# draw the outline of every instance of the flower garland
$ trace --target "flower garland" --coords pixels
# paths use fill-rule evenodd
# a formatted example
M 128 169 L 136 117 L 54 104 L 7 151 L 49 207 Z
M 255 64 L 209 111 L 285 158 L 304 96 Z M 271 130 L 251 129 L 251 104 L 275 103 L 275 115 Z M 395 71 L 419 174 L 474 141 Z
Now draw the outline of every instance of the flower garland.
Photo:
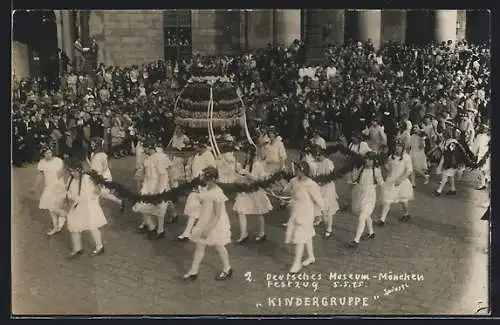
M 200 184 L 200 180 L 198 178 L 161 193 L 144 195 L 132 192 L 122 185 L 113 181 L 108 181 L 94 171 L 86 172 L 97 186 L 102 186 L 108 189 L 121 198 L 133 202 L 141 202 L 153 204 L 157 204 L 168 201 L 175 201 L 180 197 L 185 196 Z M 251 183 L 220 183 L 218 184 L 226 194 L 233 193 L 250 193 L 255 192 L 262 188 L 269 188 L 274 186 L 278 181 L 283 180 L 287 181 L 295 177 L 292 173 L 281 171 L 264 180 L 255 181 Z M 352 151 L 340 144 L 327 148 L 329 153 L 338 152 L 350 155 L 350 158 L 346 164 L 340 168 L 334 170 L 328 174 L 311 177 L 314 181 L 321 185 L 331 182 L 341 177 L 353 169 L 361 166 L 363 159 L 360 155 Z M 481 168 L 484 164 L 490 152 L 488 151 L 486 155 L 477 163 L 467 162 L 467 167 L 472 168 Z M 379 160 L 383 161 L 385 157 L 379 156 Z
M 180 108 L 192 111 L 206 112 L 209 102 L 209 101 L 194 102 L 188 99 L 180 98 L 177 104 L 177 108 Z M 225 101 L 214 101 L 214 106 L 217 111 L 228 111 L 233 110 L 242 105 L 241 104 L 239 99 L 235 99 L 229 101 L 223 100 Z
M 183 108 L 182 108 L 177 111 L 176 112 L 176 116 L 180 118 L 188 118 L 203 119 L 208 118 L 207 113 L 206 111 L 202 112 L 187 110 Z M 237 108 L 230 111 L 214 111 L 213 114 L 213 119 L 217 119 L 238 118 L 242 116 L 242 109 L 238 107 Z
M 195 83 L 189 83 L 185 88 L 182 94 L 182 98 L 191 100 L 193 102 L 199 102 L 208 101 L 210 98 L 210 89 L 212 86 L 213 97 L 218 101 L 226 100 L 230 101 L 238 98 L 237 91 L 236 87 L 232 83 L 228 82 L 214 82 L 213 84 L 209 82 L 199 82 Z
M 213 123 L 212 124 L 214 128 L 227 128 L 241 125 L 243 121 L 242 120 L 242 116 L 231 118 L 226 118 L 212 119 L 206 118 L 206 112 L 205 114 L 205 118 L 187 118 L 175 117 L 175 123 L 184 127 L 191 128 L 208 128 L 209 123 Z

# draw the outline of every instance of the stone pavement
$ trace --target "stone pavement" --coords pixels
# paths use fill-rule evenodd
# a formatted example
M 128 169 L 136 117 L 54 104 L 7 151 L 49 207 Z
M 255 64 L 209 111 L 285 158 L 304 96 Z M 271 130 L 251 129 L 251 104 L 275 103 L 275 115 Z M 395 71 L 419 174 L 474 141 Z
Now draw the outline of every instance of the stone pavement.
M 345 246 L 353 238 L 357 219 L 347 211 L 338 213 L 335 220 L 334 236 L 328 241 L 318 236 L 314 239 L 316 263 L 304 269 L 301 279 L 284 279 L 293 257 L 293 248 L 283 244 L 284 230 L 281 225 L 287 218 L 286 210 L 272 212 L 267 219 L 269 241 L 262 243 L 250 243 L 244 246 L 228 245 L 234 272 L 233 279 L 219 283 L 213 279 L 221 266 L 214 249 L 208 249 L 198 280 L 190 283 L 183 282 L 181 276 L 189 267 L 194 247 L 192 243 L 179 243 L 174 239 L 184 226 L 185 219 L 168 227 L 166 239 L 150 242 L 135 231 L 139 216 L 129 210 L 120 216 L 118 207 L 109 202 L 102 203 L 110 224 L 103 229 L 107 253 L 98 257 L 85 256 L 73 261 L 66 260 L 70 247 L 69 233 L 65 232 L 53 238 L 44 236 L 50 225 L 48 215 L 37 209 L 37 201 L 28 195 L 36 174 L 35 169 L 31 166 L 26 168 L 13 168 L 12 261 L 12 308 L 15 315 L 38 314 L 78 314 L 193 315 L 244 314 L 248 315 L 311 314 L 325 315 L 348 314 L 469 314 L 487 303 L 487 266 L 488 226 L 480 218 L 487 204 L 487 193 L 460 186 L 457 196 L 435 198 L 431 193 L 436 185 L 435 180 L 425 186 L 420 179 L 416 189 L 416 198 L 411 205 L 412 217 L 408 224 L 398 221 L 399 207 L 394 208 L 385 227 L 376 229 L 376 239 L 363 243 L 354 251 Z M 110 161 L 115 180 L 134 189 L 135 184 L 132 175 L 132 158 Z M 343 179 L 336 182 L 339 194 L 344 201 L 348 198 L 349 187 Z M 237 219 L 228 204 L 234 239 L 239 235 Z M 84 235 L 87 252 L 92 250 L 91 238 Z M 336 155 L 334 161 L 339 167 L 344 160 Z M 249 217 L 249 230 L 257 223 Z M 349 280 L 350 275 L 358 275 L 362 278 Z M 393 275 L 404 276 L 395 281 Z M 318 234 L 324 230 L 318 226 Z

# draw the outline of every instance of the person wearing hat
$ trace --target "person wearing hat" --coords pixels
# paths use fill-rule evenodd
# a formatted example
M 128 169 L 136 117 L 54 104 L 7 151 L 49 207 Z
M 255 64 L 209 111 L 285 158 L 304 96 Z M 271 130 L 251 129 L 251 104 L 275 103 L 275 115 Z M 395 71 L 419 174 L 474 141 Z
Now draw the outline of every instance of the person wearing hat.
M 231 235 L 230 222 L 226 210 L 227 197 L 216 183 L 218 179 L 218 170 L 214 167 L 210 166 L 203 169 L 201 178 L 205 184 L 205 188 L 199 195 L 201 207 L 199 217 L 199 221 L 193 229 L 189 239 L 196 244 L 192 262 L 189 271 L 183 277 L 184 280 L 191 281 L 195 280 L 199 273 L 199 269 L 204 257 L 207 246 L 213 246 L 218 253 L 222 263 L 222 269 L 215 278 L 218 282 L 230 279 L 233 273 L 231 266 L 228 252 L 225 246 L 231 242 Z
M 196 143 L 197 152 L 188 164 L 191 172 L 190 179 L 192 181 L 200 177 L 204 169 L 208 167 L 212 167 L 216 168 L 217 164 L 211 149 L 206 142 Z M 192 230 L 200 214 L 201 205 L 199 196 L 201 188 L 198 186 L 188 195 L 184 209 L 184 214 L 189 217 L 186 226 L 182 234 L 177 237 L 179 241 L 184 241 L 188 240 Z
M 403 216 L 399 219 L 402 221 L 408 221 L 410 217 L 409 208 L 409 201 L 414 199 L 414 193 L 412 185 L 410 181 L 410 176 L 413 171 L 412 161 L 411 158 L 405 150 L 404 143 L 397 141 L 395 145 L 393 153 L 390 155 L 386 164 L 386 169 L 389 171 L 385 181 L 382 194 L 382 200 L 383 204 L 380 219 L 375 223 L 379 226 L 384 226 L 387 216 L 393 203 L 401 203 L 403 210 Z
M 72 247 L 70 258 L 75 258 L 82 255 L 83 251 L 81 234 L 85 231 L 89 231 L 94 241 L 95 245 L 92 255 L 96 256 L 104 253 L 104 247 L 102 239 L 101 227 L 107 224 L 107 220 L 99 203 L 100 188 L 94 183 L 89 175 L 84 172 L 82 164 L 79 159 L 72 157 L 67 165 L 70 172 L 70 177 L 66 191 L 66 195 L 70 202 L 70 208 L 67 214 L 67 228 L 71 235 Z
M 145 195 L 162 193 L 170 188 L 169 177 L 169 170 L 171 163 L 167 155 L 162 152 L 157 150 L 158 146 L 158 141 L 152 137 L 143 142 L 146 155 L 143 162 L 143 174 L 144 176 L 140 194 Z M 156 204 L 143 202 L 137 202 L 133 207 L 133 211 L 140 213 L 143 217 L 143 221 L 139 227 L 140 231 L 147 231 L 149 239 L 157 240 L 164 237 L 165 225 L 165 216 L 168 206 L 168 202 L 161 202 Z
M 43 179 L 45 185 L 41 196 L 39 202 L 38 208 L 42 210 L 48 210 L 52 223 L 52 228 L 47 234 L 49 237 L 61 232 L 65 222 L 65 213 L 63 210 L 65 193 L 63 173 L 64 173 L 64 164 L 61 158 L 55 156 L 52 148 L 48 145 L 43 144 L 40 152 L 43 158 L 37 163 L 37 170 L 39 171 L 31 192 L 35 193 L 40 183 Z
M 489 154 L 491 143 L 491 138 L 488 133 L 489 127 L 487 124 L 481 124 L 478 129 L 478 133 L 475 138 L 471 146 L 471 151 L 477 159 L 476 163 L 478 163 L 485 158 L 485 163 L 479 168 L 481 175 L 480 183 L 478 187 L 479 190 L 485 189 L 490 180 L 490 154 Z M 488 157 L 484 156 L 488 155 Z
M 323 211 L 316 209 L 315 212 L 315 217 L 327 217 L 322 220 L 326 225 L 326 230 L 324 234 L 324 238 L 327 239 L 331 237 L 333 229 L 333 219 L 339 208 L 338 197 L 334 181 L 332 181 L 320 186 L 320 190 L 324 204 Z M 311 173 L 316 177 L 331 174 L 334 170 L 334 165 L 332 161 L 325 156 L 325 150 L 317 145 L 313 145 L 311 149 L 312 155 L 314 158 L 314 168 Z
M 98 137 L 95 137 L 90 140 L 90 153 L 88 157 L 86 157 L 86 161 L 89 167 L 93 170 L 99 175 L 103 177 L 108 182 L 112 181 L 112 177 L 110 169 L 108 163 L 108 157 L 103 148 L 104 140 Z M 113 194 L 106 188 L 102 188 L 100 193 L 101 197 L 107 200 L 111 201 L 120 205 L 122 213 L 124 210 L 125 201 L 117 197 Z
M 354 248 L 359 245 L 360 240 L 374 239 L 375 235 L 371 216 L 375 207 L 377 199 L 376 200 L 377 193 L 376 186 L 383 186 L 384 182 L 380 168 L 377 162 L 377 154 L 371 151 L 363 155 L 363 164 L 354 183 L 355 184 L 352 190 L 352 211 L 354 215 L 358 217 L 358 223 L 356 233 L 354 239 L 349 244 L 349 246 Z M 368 229 L 368 234 L 363 234 L 366 226 Z
M 285 188 L 291 192 L 290 214 L 286 229 L 285 240 L 285 244 L 294 244 L 295 248 L 294 259 L 290 269 L 289 273 L 298 273 L 303 267 L 314 263 L 315 259 L 313 243 L 313 237 L 315 236 L 314 221 L 314 217 L 316 208 L 323 211 L 324 207 L 324 202 L 319 185 L 310 178 L 310 168 L 308 163 L 304 161 L 300 161 L 294 164 L 296 169 L 296 177 L 292 178 Z M 303 261 L 304 249 L 307 251 L 308 258 Z M 327 216 L 325 212 L 322 216 Z

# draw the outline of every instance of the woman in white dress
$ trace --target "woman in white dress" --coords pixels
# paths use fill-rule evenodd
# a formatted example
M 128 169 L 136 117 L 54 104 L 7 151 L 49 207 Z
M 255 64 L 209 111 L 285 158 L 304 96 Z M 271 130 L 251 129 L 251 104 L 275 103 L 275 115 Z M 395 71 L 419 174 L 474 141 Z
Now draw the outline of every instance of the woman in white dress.
M 171 163 L 167 155 L 162 151 L 157 149 L 157 144 L 154 140 L 150 139 L 143 144 L 146 151 L 146 156 L 143 163 L 144 173 L 144 178 L 140 194 L 160 194 L 170 188 L 170 182 L 169 171 Z M 170 202 L 162 202 L 155 204 L 143 202 L 137 202 L 133 207 L 133 211 L 140 213 L 143 217 L 144 230 L 148 229 L 148 238 L 154 240 L 165 237 L 165 215 Z
M 202 179 L 206 186 L 204 190 L 199 193 L 202 207 L 198 222 L 191 233 L 190 240 L 197 244 L 196 246 L 190 270 L 182 277 L 186 280 L 195 280 L 198 275 L 200 266 L 205 254 L 206 246 L 214 246 L 219 255 L 222 263 L 222 269 L 216 277 L 216 280 L 221 281 L 231 278 L 233 272 L 229 260 L 229 254 L 225 246 L 231 242 L 231 234 L 229 218 L 226 211 L 225 203 L 228 199 L 216 182 L 218 178 L 218 172 L 216 168 L 212 167 L 206 167 L 203 172 Z
M 425 143 L 426 137 L 424 132 L 420 129 L 418 125 L 413 126 L 412 134 L 410 140 L 410 154 L 412 162 L 413 168 L 413 172 L 411 176 L 411 181 L 413 186 L 415 186 L 415 180 L 416 176 L 421 176 L 425 178 L 424 184 L 428 183 L 430 179 L 428 172 L 428 168 L 427 159 L 425 152 Z
M 414 198 L 413 186 L 412 185 L 409 178 L 413 170 L 411 158 L 405 151 L 403 143 L 398 141 L 394 147 L 394 153 L 390 155 L 386 164 L 386 168 L 388 172 L 384 185 L 382 193 L 382 210 L 380 219 L 375 223 L 379 226 L 383 226 L 385 224 L 387 216 L 390 210 L 391 205 L 395 203 L 401 203 L 403 210 L 403 216 L 399 219 L 402 221 L 406 221 L 410 219 L 409 206 L 409 201 Z
M 384 182 L 382 176 L 380 168 L 377 166 L 376 161 L 377 158 L 375 153 L 370 152 L 363 156 L 363 163 L 352 191 L 352 211 L 354 215 L 358 217 L 358 223 L 356 233 L 354 239 L 350 242 L 349 246 L 354 248 L 358 246 L 360 240 L 374 239 L 375 235 L 371 216 L 374 210 L 376 203 L 376 185 L 382 186 Z M 363 234 L 366 226 L 368 229 L 368 233 Z
M 300 271 L 303 266 L 307 266 L 314 263 L 315 259 L 312 239 L 315 235 L 314 224 L 314 214 L 316 205 L 321 210 L 323 210 L 324 204 L 319 185 L 309 178 L 310 168 L 308 164 L 304 161 L 300 161 L 297 165 L 297 173 L 287 186 L 287 190 L 291 192 L 291 211 L 286 230 L 285 240 L 285 244 L 295 244 L 295 253 L 294 260 L 290 269 L 289 273 L 296 273 Z M 302 262 L 304 248 L 307 250 L 308 258 Z
M 261 242 L 267 239 L 266 234 L 264 215 L 273 209 L 271 202 L 263 189 L 259 189 L 258 191 L 250 193 L 237 193 L 235 200 L 233 210 L 238 213 L 240 229 L 240 238 L 236 241 L 240 244 L 248 242 L 247 215 L 253 215 L 257 216 L 259 224 L 259 230 L 254 239 L 257 242 Z M 243 177 L 244 181 L 249 182 L 253 182 L 265 179 L 269 176 L 266 172 L 265 163 L 265 153 L 263 150 L 259 150 L 252 148 L 250 152 L 250 157 L 248 165 L 244 168 L 238 170 Z
M 326 218 L 322 221 L 326 223 L 326 230 L 324 234 L 324 238 L 327 239 L 331 237 L 333 229 L 333 219 L 339 208 L 338 198 L 335 183 L 332 181 L 320 186 L 321 194 L 324 204 L 323 212 L 317 207 L 315 211 L 315 217 L 319 217 L 326 216 Z M 312 148 L 312 153 L 315 158 L 315 167 L 312 173 L 314 176 L 327 175 L 333 172 L 334 168 L 333 162 L 329 159 L 325 157 L 324 149 L 315 145 Z
M 101 176 L 107 181 L 112 181 L 112 177 L 110 169 L 108 163 L 108 157 L 103 148 L 104 140 L 100 138 L 95 137 L 90 140 L 90 157 L 87 158 L 87 162 L 92 170 L 96 172 Z M 122 213 L 124 211 L 124 207 L 125 201 L 117 197 L 113 194 L 106 188 L 102 188 L 100 192 L 103 199 L 109 200 L 115 203 L 120 204 Z
M 71 207 L 67 215 L 67 228 L 71 234 L 72 244 L 72 252 L 69 258 L 74 258 L 80 256 L 83 252 L 81 233 L 85 231 L 89 231 L 95 243 L 95 248 L 91 255 L 95 256 L 104 253 L 104 247 L 102 239 L 101 227 L 107 224 L 105 216 L 99 203 L 100 191 L 100 187 L 94 184 L 89 175 L 85 174 L 82 167 L 83 167 L 79 160 L 74 158 L 70 160 L 68 168 L 71 174 L 67 187 L 67 199 L 71 202 Z
M 65 196 L 65 186 L 63 174 L 64 172 L 64 163 L 59 157 L 55 157 L 51 148 L 49 146 L 42 148 L 40 152 L 44 157 L 37 165 L 38 174 L 31 192 L 35 193 L 39 183 L 43 180 L 45 184 L 39 203 L 38 208 L 44 210 L 48 210 L 52 223 L 52 229 L 47 234 L 48 236 L 52 236 L 60 232 L 64 226 L 66 213 L 63 209 Z

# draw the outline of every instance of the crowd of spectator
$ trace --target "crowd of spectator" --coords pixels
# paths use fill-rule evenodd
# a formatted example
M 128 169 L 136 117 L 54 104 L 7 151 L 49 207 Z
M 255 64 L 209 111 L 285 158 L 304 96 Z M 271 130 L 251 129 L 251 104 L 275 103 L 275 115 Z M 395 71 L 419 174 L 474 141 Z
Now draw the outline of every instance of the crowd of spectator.
M 288 47 L 273 46 L 233 56 L 203 57 L 196 54 L 191 58 L 176 62 L 162 61 L 128 67 L 109 67 L 101 64 L 90 74 L 72 69 L 62 75 L 56 85 L 49 85 L 41 77 L 13 81 L 13 142 L 14 164 L 19 166 L 39 159 L 38 149 L 40 144 L 50 142 L 56 146 L 56 154 L 60 156 L 83 155 L 92 136 L 104 137 L 106 148 L 114 158 L 129 154 L 138 134 L 152 133 L 168 141 L 174 130 L 174 105 L 176 97 L 189 79 L 192 65 L 203 66 L 233 79 L 239 86 L 247 107 L 250 127 L 273 125 L 289 144 L 298 143 L 315 128 L 328 140 L 345 140 L 355 131 L 364 129 L 366 123 L 376 120 L 383 125 L 389 139 L 398 133 L 398 121 L 408 119 L 416 125 L 428 117 L 435 120 L 452 120 L 459 123 L 462 113 L 467 113 L 475 126 L 488 121 L 490 106 L 490 45 L 470 44 L 464 41 L 418 46 L 389 42 L 377 49 L 369 42 L 348 42 L 343 45 L 328 46 L 321 64 L 306 64 L 306 48 L 302 41 L 296 41 Z

